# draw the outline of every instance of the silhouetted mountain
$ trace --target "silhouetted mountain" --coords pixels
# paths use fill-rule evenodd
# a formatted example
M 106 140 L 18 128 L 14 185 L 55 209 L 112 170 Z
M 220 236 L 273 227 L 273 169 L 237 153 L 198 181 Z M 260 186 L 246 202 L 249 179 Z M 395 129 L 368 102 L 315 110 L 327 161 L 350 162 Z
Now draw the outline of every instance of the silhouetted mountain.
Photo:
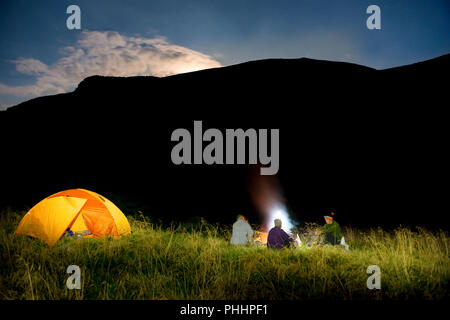
M 175 220 L 190 216 L 202 216 L 231 223 L 237 213 L 244 212 L 256 219 L 257 213 L 250 200 L 249 191 L 250 169 L 244 165 L 173 165 L 170 158 L 172 146 L 171 132 L 179 127 L 193 131 L 193 120 L 203 120 L 203 128 L 280 128 L 280 167 L 278 178 L 286 203 L 299 221 L 319 218 L 333 209 L 342 223 L 358 225 L 435 224 L 447 221 L 444 215 L 444 187 L 448 179 L 445 167 L 447 82 L 450 54 L 425 62 L 384 70 L 377 70 L 353 64 L 305 59 L 271 59 L 161 78 L 149 77 L 124 78 L 93 76 L 82 81 L 74 92 L 32 99 L 0 113 L 1 161 L 1 198 L 3 203 L 31 203 L 62 189 L 81 187 L 105 194 L 116 194 L 135 199 L 147 206 L 153 215 Z

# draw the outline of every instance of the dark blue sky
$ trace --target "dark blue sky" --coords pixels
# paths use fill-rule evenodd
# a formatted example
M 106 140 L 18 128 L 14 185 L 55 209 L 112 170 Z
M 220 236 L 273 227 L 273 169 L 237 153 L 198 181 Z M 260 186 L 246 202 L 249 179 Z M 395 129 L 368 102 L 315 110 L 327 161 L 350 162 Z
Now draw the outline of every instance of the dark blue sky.
M 450 0 L 401 0 L 371 1 L 357 0 L 335 1 L 307 0 L 286 1 L 280 0 L 204 0 L 94 1 L 39 1 L 1 0 L 0 5 L 0 104 L 9 105 L 46 91 L 28 87 L 21 91 L 20 86 L 33 86 L 42 75 L 41 71 L 31 72 L 29 63 L 26 71 L 18 70 L 17 59 L 32 59 L 50 67 L 68 54 L 61 49 L 70 46 L 77 47 L 77 41 L 86 36 L 81 31 L 67 30 L 66 25 L 66 7 L 73 3 L 80 6 L 82 31 L 115 31 L 125 37 L 153 38 L 164 37 L 167 43 L 187 48 L 206 55 L 224 65 L 265 58 L 292 58 L 305 57 L 352 62 L 378 68 L 387 68 L 430 59 L 450 52 Z M 366 9 L 371 3 L 381 7 L 381 30 L 367 30 L 366 25 Z M 46 76 L 53 75 L 54 71 L 45 71 Z M 67 83 L 60 88 L 68 88 Z M 85 75 L 89 70 L 79 74 Z

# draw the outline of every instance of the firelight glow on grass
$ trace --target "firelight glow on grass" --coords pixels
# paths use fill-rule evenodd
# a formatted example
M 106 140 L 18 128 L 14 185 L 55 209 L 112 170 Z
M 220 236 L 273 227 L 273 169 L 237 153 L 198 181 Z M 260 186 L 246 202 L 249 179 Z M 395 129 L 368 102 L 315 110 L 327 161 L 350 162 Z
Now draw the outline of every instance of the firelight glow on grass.
M 431 232 L 421 229 L 413 230 L 401 228 L 389 232 L 379 229 L 363 231 L 343 228 L 344 235 L 352 250 L 347 251 L 340 247 L 283 249 L 279 251 L 258 247 L 234 247 L 230 245 L 231 228 L 203 223 L 199 229 L 189 231 L 181 225 L 165 227 L 155 224 L 147 217 L 124 211 L 130 222 L 132 234 L 119 240 L 83 239 L 64 238 L 52 248 L 35 238 L 14 235 L 14 230 L 25 212 L 10 211 L 0 212 L 0 299 L 147 299 L 240 300 L 291 299 L 382 300 L 414 299 L 437 300 L 448 299 L 448 282 L 450 278 L 449 259 L 450 239 L 446 231 Z M 367 270 L 368 265 L 378 265 L 381 271 L 381 290 L 368 290 L 366 283 L 368 277 Z M 69 290 L 66 285 L 68 265 L 78 265 L 81 271 L 81 289 Z

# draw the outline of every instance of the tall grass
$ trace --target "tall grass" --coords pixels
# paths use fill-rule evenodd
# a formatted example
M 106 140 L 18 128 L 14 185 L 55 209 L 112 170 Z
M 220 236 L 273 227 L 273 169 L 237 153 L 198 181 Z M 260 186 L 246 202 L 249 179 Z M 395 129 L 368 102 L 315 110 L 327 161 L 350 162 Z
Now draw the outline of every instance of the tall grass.
M 230 229 L 204 224 L 198 230 L 187 230 L 181 226 L 160 227 L 144 217 L 128 217 L 134 233 L 119 240 L 109 239 L 83 239 L 63 238 L 51 249 L 42 241 L 32 238 L 14 235 L 14 230 L 24 213 L 8 210 L 0 215 L 0 299 L 227 299 L 317 299 L 328 298 L 340 300 L 358 299 L 448 299 L 449 259 L 449 237 L 445 231 L 431 232 L 421 229 L 414 231 L 402 228 L 387 232 L 380 229 L 364 231 L 344 229 L 346 240 L 350 245 L 350 252 L 339 247 L 317 248 L 300 248 L 278 251 L 254 247 L 233 247 L 229 245 Z M 367 277 L 366 270 L 369 265 L 378 265 L 381 270 L 381 290 L 369 290 L 366 285 Z M 67 268 L 71 264 L 81 267 L 81 289 L 70 290 L 66 288 Z

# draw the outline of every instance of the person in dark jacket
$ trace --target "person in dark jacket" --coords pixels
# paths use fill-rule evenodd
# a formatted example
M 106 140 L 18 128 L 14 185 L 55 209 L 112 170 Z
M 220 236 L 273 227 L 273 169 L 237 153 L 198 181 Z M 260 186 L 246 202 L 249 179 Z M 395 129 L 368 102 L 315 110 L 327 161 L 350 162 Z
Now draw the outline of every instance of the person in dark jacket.
M 274 222 L 275 226 L 270 230 L 268 235 L 267 246 L 268 248 L 277 249 L 281 249 L 285 247 L 288 247 L 290 243 L 295 241 L 285 232 L 285 231 L 281 229 L 282 224 L 281 220 L 275 218 Z

